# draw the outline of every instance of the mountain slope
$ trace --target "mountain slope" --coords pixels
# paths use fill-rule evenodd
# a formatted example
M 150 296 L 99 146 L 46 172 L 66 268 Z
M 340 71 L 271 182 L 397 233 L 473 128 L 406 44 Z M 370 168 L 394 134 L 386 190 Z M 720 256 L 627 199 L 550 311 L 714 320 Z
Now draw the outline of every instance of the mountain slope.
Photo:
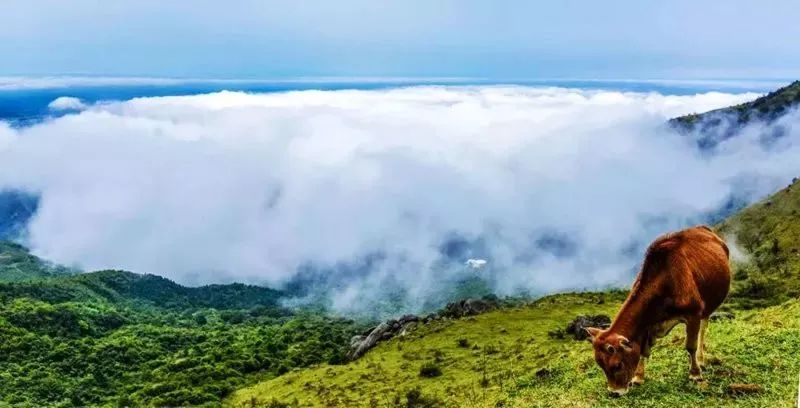
M 742 300 L 743 305 L 775 304 L 788 299 L 800 297 L 800 180 L 795 178 L 792 184 L 769 197 L 748 207 L 721 223 L 718 228 L 723 235 L 735 240 L 735 245 L 745 252 L 746 258 L 737 265 L 733 295 Z
M 647 406 L 653 407 L 708 406 L 792 407 L 795 399 L 800 359 L 786 357 L 800 355 L 800 225 L 800 181 L 730 217 L 716 227 L 734 247 L 734 289 L 723 309 L 735 313 L 736 319 L 712 322 L 708 341 L 713 363 L 708 367 L 705 384 L 695 385 L 688 380 L 682 327 L 660 341 L 648 368 L 648 382 L 619 400 L 606 396 L 604 377 L 593 360 L 589 345 L 583 342 L 550 338 L 548 331 L 564 327 L 575 315 L 603 313 L 613 315 L 623 299 L 610 293 L 592 293 L 552 296 L 523 307 L 498 310 L 480 316 L 423 325 L 408 334 L 380 344 L 359 360 L 343 366 L 324 365 L 291 373 L 235 392 L 225 403 L 232 407 L 271 406 L 391 406 L 552 407 Z M 441 375 L 431 378 L 420 375 L 424 364 L 429 372 L 440 371 Z M 756 391 L 748 393 L 736 384 L 751 384 Z M 737 252 L 747 251 L 747 258 Z
M 800 102 L 800 81 L 795 81 L 789 85 L 749 102 L 699 114 L 695 113 L 671 119 L 668 123 L 671 127 L 685 134 L 694 134 L 697 138 L 697 144 L 702 149 L 712 149 L 719 143 L 736 135 L 746 126 L 756 122 L 760 122 L 771 126 L 763 129 L 762 139 L 763 143 L 769 143 L 785 134 L 785 129 L 781 126 L 776 126 L 774 122 L 797 107 Z
M 30 254 L 27 249 L 20 245 L 10 242 L 0 240 L 0 282 L 16 282 L 58 276 L 76 273 L 76 271 L 60 266 L 51 264 L 37 257 Z

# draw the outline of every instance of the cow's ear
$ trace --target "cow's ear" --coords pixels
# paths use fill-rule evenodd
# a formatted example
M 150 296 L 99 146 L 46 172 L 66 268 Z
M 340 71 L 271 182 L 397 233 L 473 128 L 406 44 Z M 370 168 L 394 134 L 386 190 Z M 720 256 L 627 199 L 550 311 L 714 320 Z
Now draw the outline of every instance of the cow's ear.
M 632 349 L 630 342 L 626 337 L 620 336 L 620 345 L 623 350 L 627 352 L 627 351 L 631 351 Z
M 602 330 L 598 328 L 590 327 L 586 327 L 588 328 L 584 328 L 588 336 L 588 341 L 593 342 L 594 339 Z

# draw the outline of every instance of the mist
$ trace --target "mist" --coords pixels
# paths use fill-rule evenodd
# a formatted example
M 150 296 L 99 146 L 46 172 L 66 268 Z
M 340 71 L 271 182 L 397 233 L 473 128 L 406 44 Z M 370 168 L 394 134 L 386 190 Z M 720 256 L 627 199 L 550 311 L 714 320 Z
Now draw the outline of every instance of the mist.
M 800 174 L 796 111 L 780 118 L 781 138 L 764 144 L 764 124 L 754 124 L 706 152 L 697 148 L 698 135 L 680 135 L 664 125 L 670 117 L 742 103 L 758 95 L 709 93 L 686 96 L 537 87 L 441 87 L 429 86 L 365 91 L 306 91 L 266 94 L 223 92 L 196 96 L 139 98 L 127 101 L 86 104 L 67 95 L 53 102 L 52 109 L 78 111 L 21 129 L 0 122 L 0 187 L 39 195 L 38 207 L 22 238 L 35 254 L 58 263 L 90 270 L 111 268 L 158 274 L 189 285 L 238 281 L 284 287 L 302 284 L 325 296 L 331 307 L 344 313 L 357 313 L 392 300 L 400 311 L 419 311 L 436 303 L 439 295 L 461 280 L 477 278 L 499 295 L 551 293 L 555 291 L 629 285 L 648 243 L 663 232 L 710 220 L 737 205 L 758 200 Z

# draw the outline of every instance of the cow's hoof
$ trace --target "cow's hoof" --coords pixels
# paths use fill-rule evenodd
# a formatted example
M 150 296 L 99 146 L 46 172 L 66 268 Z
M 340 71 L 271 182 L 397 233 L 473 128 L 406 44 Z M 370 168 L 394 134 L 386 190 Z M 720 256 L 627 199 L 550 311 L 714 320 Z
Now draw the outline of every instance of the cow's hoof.
M 632 379 L 631 384 L 634 385 L 640 385 L 644 384 L 645 380 L 644 377 L 636 376 Z
M 691 374 L 690 372 L 689 377 L 689 379 L 694 382 L 698 382 L 697 383 L 704 381 L 703 380 L 702 374 Z

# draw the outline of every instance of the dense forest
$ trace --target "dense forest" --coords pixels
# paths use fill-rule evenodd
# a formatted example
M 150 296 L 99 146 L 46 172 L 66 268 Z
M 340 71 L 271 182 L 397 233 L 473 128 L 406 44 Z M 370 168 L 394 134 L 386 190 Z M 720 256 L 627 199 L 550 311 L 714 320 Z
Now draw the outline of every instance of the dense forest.
M 85 406 L 89 405 L 154 406 L 218 405 L 222 397 L 246 384 L 320 362 L 336 363 L 341 362 L 350 336 L 364 329 L 353 321 L 325 316 L 311 311 L 290 311 L 280 306 L 281 292 L 266 288 L 237 284 L 189 288 L 160 277 L 120 271 L 104 271 L 81 274 L 43 262 L 17 244 L 1 243 L 0 251 L 0 401 L 17 406 Z

